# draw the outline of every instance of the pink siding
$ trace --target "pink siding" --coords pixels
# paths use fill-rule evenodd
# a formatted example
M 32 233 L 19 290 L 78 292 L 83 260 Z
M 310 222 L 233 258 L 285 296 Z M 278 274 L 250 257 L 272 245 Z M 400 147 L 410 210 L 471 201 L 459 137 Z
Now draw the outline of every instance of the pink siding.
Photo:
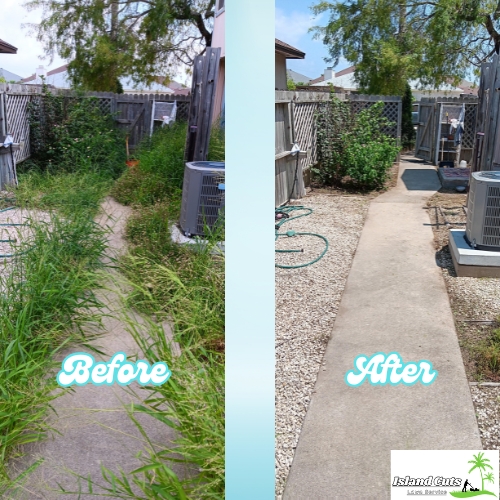
M 213 114 L 213 122 L 218 119 L 221 113 L 224 94 L 225 82 L 225 58 L 220 60 L 219 74 L 218 78 Z
M 214 26 L 212 37 L 212 47 L 221 47 L 221 57 L 225 57 L 225 11 L 215 17 Z

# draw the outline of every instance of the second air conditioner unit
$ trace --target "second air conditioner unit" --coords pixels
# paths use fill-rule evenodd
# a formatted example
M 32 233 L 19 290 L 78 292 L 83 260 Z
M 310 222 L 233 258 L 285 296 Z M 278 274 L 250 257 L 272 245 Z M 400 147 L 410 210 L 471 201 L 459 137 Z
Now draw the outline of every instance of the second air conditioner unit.
M 222 221 L 225 202 L 225 162 L 197 161 L 186 163 L 184 174 L 182 201 L 181 207 L 180 226 L 185 235 L 189 237 L 194 235 L 205 236 L 205 228 L 213 229 L 217 223 Z
M 471 176 L 469 193 L 467 207 L 467 218 L 465 236 L 468 243 L 471 247 L 479 250 L 500 251 L 500 172 L 490 171 L 481 171 L 479 172 L 473 172 Z

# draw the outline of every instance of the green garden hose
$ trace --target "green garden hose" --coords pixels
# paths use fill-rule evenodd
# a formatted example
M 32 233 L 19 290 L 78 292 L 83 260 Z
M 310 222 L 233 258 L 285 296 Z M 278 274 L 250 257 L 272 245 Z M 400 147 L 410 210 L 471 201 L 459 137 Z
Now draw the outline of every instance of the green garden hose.
M 327 239 L 323 236 L 319 234 L 306 232 L 304 233 L 292 231 L 288 231 L 285 233 L 279 233 L 279 230 L 284 223 L 305 216 L 310 215 L 313 211 L 312 209 L 302 206 L 286 206 L 275 210 L 276 215 L 280 213 L 284 215 L 282 219 L 278 221 L 274 228 L 276 229 L 275 236 L 275 241 L 277 241 L 279 237 L 309 236 L 317 237 L 323 240 L 325 244 L 325 247 L 321 254 L 313 260 L 304 264 L 292 265 L 285 265 L 275 264 L 275 267 L 287 269 L 292 269 L 304 267 L 314 264 L 322 258 L 328 250 L 329 244 Z M 276 253 L 296 253 L 303 252 L 303 250 L 295 250 L 291 249 L 289 250 L 275 250 Z M 291 216 L 289 215 L 295 211 L 307 212 L 299 215 Z
M 0 259 L 9 258 L 25 254 L 32 249 L 28 249 L 28 250 L 11 254 L 0 254 Z M 0 226 L 24 226 L 28 224 L 22 223 L 0 223 Z M 0 213 L 15 209 L 16 207 L 12 206 L 0 210 Z M 11 243 L 17 241 L 12 239 L 8 239 L 6 240 L 0 240 L 0 243 Z M 5 198 L 4 201 L 16 201 L 14 200 L 9 198 Z

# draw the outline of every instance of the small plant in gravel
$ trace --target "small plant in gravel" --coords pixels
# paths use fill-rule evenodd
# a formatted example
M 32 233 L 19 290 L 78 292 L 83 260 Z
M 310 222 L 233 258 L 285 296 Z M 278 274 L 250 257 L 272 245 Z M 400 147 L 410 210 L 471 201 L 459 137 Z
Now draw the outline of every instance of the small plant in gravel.
M 319 164 L 311 170 L 318 181 L 324 185 L 339 185 L 344 184 L 363 189 L 377 189 L 382 187 L 387 179 L 389 170 L 397 156 L 399 148 L 394 140 L 383 132 L 392 124 L 383 115 L 384 103 L 380 101 L 354 115 L 348 102 L 341 101 L 332 94 L 329 102 L 321 106 L 316 118 L 316 129 Z

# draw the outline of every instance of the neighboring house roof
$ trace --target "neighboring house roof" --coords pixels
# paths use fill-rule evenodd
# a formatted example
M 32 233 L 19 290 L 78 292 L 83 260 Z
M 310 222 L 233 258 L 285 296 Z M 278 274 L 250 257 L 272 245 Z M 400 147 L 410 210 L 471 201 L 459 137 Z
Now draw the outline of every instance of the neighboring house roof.
M 332 84 L 345 90 L 354 91 L 358 89 L 358 85 L 354 78 L 355 66 L 352 66 L 341 71 L 335 73 L 333 78 L 326 80 L 324 79 L 324 75 L 310 82 L 310 85 L 317 86 L 325 86 Z M 464 89 L 470 87 L 462 86 L 456 86 L 448 84 L 443 84 L 436 88 L 428 85 L 422 85 L 419 80 L 413 80 L 409 81 L 412 91 L 423 92 L 431 92 L 435 91 L 444 92 L 448 92 L 451 94 L 467 93 Z M 468 84 L 473 85 L 471 82 L 462 82 Z
M 288 59 L 304 59 L 306 54 L 298 49 L 276 38 L 275 39 L 275 52 L 279 53 L 283 55 Z
M 19 82 L 22 78 L 22 77 L 2 68 L 0 68 L 0 77 L 3 77 L 7 82 L 16 81 L 14 82 Z
M 166 85 L 161 84 L 165 78 L 163 77 L 157 77 L 157 82 L 152 83 L 149 87 L 145 86 L 138 86 L 138 88 L 134 88 L 134 84 L 132 80 L 128 78 L 119 79 L 125 92 L 143 92 L 141 91 L 150 92 L 167 93 L 177 95 L 189 95 L 189 89 L 185 86 L 175 81 L 171 81 Z M 44 82 L 57 88 L 70 88 L 71 85 L 68 77 L 67 64 L 47 72 Z M 34 74 L 22 80 L 22 83 L 30 83 L 41 84 L 42 80 Z
M 314 83 L 311 82 L 311 85 L 318 86 L 327 86 L 331 84 L 335 87 L 339 87 L 348 90 L 357 90 L 358 86 L 354 79 L 354 75 L 355 67 L 354 66 L 335 73 L 333 78 L 325 80 L 324 75 L 316 80 L 320 80 Z
M 478 95 L 478 85 L 472 82 L 466 81 L 467 80 L 463 80 L 459 83 L 458 87 L 462 89 L 463 93 L 467 94 Z
M 17 51 L 18 49 L 12 45 L 0 39 L 0 53 L 13 54 L 17 54 Z
M 295 83 L 301 83 L 308 84 L 311 80 L 311 78 L 290 69 L 288 69 L 287 72 L 289 78 Z
M 313 85 L 320 82 L 324 81 L 324 75 L 321 75 L 320 77 L 313 79 L 308 83 L 311 85 Z

